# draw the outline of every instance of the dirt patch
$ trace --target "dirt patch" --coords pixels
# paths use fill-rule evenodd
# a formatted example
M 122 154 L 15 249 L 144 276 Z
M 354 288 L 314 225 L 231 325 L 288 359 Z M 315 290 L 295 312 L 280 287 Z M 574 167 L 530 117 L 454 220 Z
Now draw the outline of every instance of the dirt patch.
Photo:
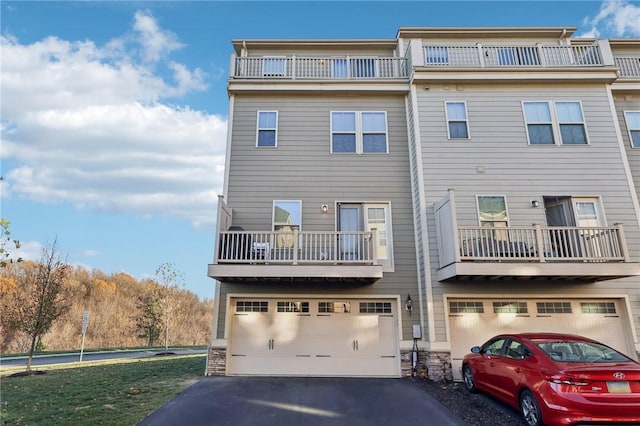
M 32 370 L 30 371 L 23 371 L 15 373 L 12 374 L 7 376 L 8 378 L 19 377 L 27 377 L 37 375 L 43 375 L 48 373 L 46 371 L 38 370 Z
M 411 381 L 471 426 L 515 426 L 524 425 L 519 413 L 507 406 L 482 393 L 476 394 L 472 394 L 467 391 L 462 383 L 454 382 L 435 382 L 426 378 L 414 377 L 408 379 Z

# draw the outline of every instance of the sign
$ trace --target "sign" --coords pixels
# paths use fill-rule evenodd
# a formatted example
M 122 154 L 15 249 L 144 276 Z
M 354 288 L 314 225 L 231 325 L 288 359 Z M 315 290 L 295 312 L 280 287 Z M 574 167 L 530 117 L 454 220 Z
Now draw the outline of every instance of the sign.
M 86 334 L 87 329 L 89 320 L 89 311 L 85 311 L 83 312 L 82 323 L 82 334 Z

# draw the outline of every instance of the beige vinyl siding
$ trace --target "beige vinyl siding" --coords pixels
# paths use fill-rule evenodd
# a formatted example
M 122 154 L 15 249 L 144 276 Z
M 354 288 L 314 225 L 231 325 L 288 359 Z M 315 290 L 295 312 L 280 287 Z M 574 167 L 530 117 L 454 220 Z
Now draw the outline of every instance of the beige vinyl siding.
M 614 100 L 616 108 L 617 116 L 625 148 L 636 192 L 640 198 L 640 148 L 632 148 L 628 129 L 625 118 L 624 111 L 640 111 L 640 94 L 633 95 L 625 94 L 614 94 Z
M 229 172 L 229 185 L 227 203 L 233 210 L 233 224 L 252 231 L 271 231 L 272 200 L 302 200 L 302 231 L 335 231 L 335 202 L 390 202 L 395 272 L 384 272 L 384 278 L 371 285 L 354 287 L 334 286 L 312 282 L 303 286 L 272 283 L 258 283 L 254 285 L 225 283 L 221 287 L 218 337 L 223 337 L 226 312 L 226 295 L 230 293 L 293 294 L 395 295 L 404 300 L 409 293 L 415 301 L 418 297 L 412 204 L 410 186 L 406 117 L 404 96 L 308 95 L 268 96 L 237 95 L 234 104 Z M 330 154 L 330 111 L 387 111 L 389 154 Z M 278 147 L 274 149 L 255 148 L 256 128 L 256 114 L 257 110 L 278 110 Z M 402 309 L 404 338 L 410 339 L 412 320 L 416 320 L 417 306 L 411 318 Z M 320 207 L 324 204 L 329 205 L 329 213 L 322 213 Z
M 543 208 L 533 209 L 529 203 L 533 198 L 541 201 L 544 195 L 600 196 L 608 226 L 622 221 L 633 262 L 640 262 L 640 234 L 627 180 L 621 163 L 622 159 L 604 85 L 539 85 L 535 84 L 475 85 L 468 84 L 460 86 L 431 85 L 418 88 L 422 151 L 432 267 L 435 323 L 437 341 L 446 340 L 446 317 L 442 294 L 484 294 L 489 293 L 530 294 L 534 293 L 582 295 L 612 293 L 630 294 L 631 305 L 637 310 L 640 301 L 639 278 L 631 278 L 592 284 L 572 285 L 561 282 L 545 283 L 521 281 L 479 281 L 451 284 L 437 282 L 435 272 L 439 266 L 433 204 L 446 195 L 447 189 L 454 188 L 458 225 L 478 225 L 475 195 L 505 195 L 507 200 L 510 225 L 528 226 L 534 223 L 546 224 Z M 571 146 L 528 146 L 521 102 L 538 101 L 581 101 L 589 145 Z M 471 140 L 448 140 L 444 107 L 444 101 L 467 101 Z

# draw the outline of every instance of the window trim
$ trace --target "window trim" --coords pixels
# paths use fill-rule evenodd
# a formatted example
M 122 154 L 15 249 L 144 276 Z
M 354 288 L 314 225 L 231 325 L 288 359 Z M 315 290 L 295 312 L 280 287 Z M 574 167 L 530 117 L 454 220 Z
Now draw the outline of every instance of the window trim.
M 276 226 L 281 225 L 286 225 L 288 224 L 278 222 L 277 224 L 275 221 L 275 212 L 276 204 L 280 202 L 295 203 L 299 203 L 299 210 L 300 216 L 299 223 L 291 225 L 298 227 L 298 231 L 302 231 L 302 200 L 290 200 L 276 199 L 278 200 L 273 200 L 272 205 L 272 231 L 276 233 Z
M 445 101 L 445 115 L 447 126 L 447 135 L 449 140 L 470 140 L 471 138 L 470 131 L 468 110 L 466 101 Z M 464 108 L 464 112 L 465 116 L 464 120 L 456 119 L 449 118 L 448 109 L 448 104 L 462 104 Z M 453 123 L 461 123 L 464 122 L 466 129 L 467 137 L 451 137 L 450 124 Z
M 367 110 L 363 111 L 347 110 L 330 110 L 330 154 L 349 155 L 355 154 L 360 155 L 381 155 L 389 153 L 389 131 L 387 111 L 373 111 Z M 355 129 L 353 132 L 341 131 L 334 131 L 334 122 L 333 115 L 336 113 L 353 113 L 355 116 Z M 355 134 L 355 152 L 346 152 L 334 151 L 333 137 L 337 134 Z M 363 128 L 363 114 L 384 114 L 384 122 L 385 128 L 384 132 L 378 131 L 365 131 Z M 364 134 L 383 134 L 385 138 L 385 151 L 378 152 L 374 151 L 364 151 Z
M 625 120 L 625 124 L 627 129 L 627 133 L 629 138 L 630 147 L 633 149 L 640 149 L 640 143 L 638 146 L 634 145 L 632 134 L 632 131 L 637 131 L 640 135 L 640 127 L 632 129 L 629 124 L 628 113 L 638 114 L 640 117 L 640 110 L 632 110 L 626 111 L 626 109 L 623 113 Z
M 590 143 L 583 105 L 581 100 L 555 100 L 551 101 L 545 100 L 523 100 L 521 103 L 521 109 L 525 126 L 527 140 L 528 146 L 577 146 L 577 147 L 590 145 Z M 554 140 L 553 144 L 541 144 L 531 143 L 529 128 L 529 124 L 550 124 L 552 127 L 552 135 Z M 551 122 L 528 122 L 526 114 L 525 105 L 531 103 L 545 103 L 548 105 Z M 564 143 L 562 139 L 561 124 L 578 124 L 582 125 L 585 136 L 585 144 L 578 144 Z M 582 119 L 582 122 L 561 122 L 558 117 L 557 104 L 561 103 L 575 103 L 579 105 Z
M 499 220 L 493 220 L 491 221 L 481 219 L 480 209 L 480 205 L 479 200 L 481 197 L 501 197 L 504 199 L 506 218 L 506 228 L 508 228 L 510 220 L 509 219 L 509 212 L 507 199 L 507 195 L 497 194 L 478 194 L 474 197 L 476 198 L 476 210 L 478 222 L 478 226 L 482 227 L 482 222 L 503 222 L 502 220 L 498 221 Z M 501 229 L 500 227 L 496 229 Z
M 263 149 L 272 149 L 278 147 L 278 136 L 279 114 L 279 110 L 258 110 L 256 117 L 256 143 L 255 147 Z M 271 128 L 267 127 L 263 128 L 260 127 L 260 117 L 261 113 L 275 113 L 275 127 Z M 274 131 L 274 145 L 259 145 L 260 137 L 260 131 Z

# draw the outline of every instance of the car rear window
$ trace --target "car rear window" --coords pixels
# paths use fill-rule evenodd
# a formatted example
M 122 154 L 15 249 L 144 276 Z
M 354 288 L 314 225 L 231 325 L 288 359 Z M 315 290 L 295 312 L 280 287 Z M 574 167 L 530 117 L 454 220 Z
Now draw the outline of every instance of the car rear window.
M 581 341 L 539 341 L 535 343 L 542 351 L 554 361 L 565 362 L 609 363 L 618 362 L 628 362 L 630 359 L 621 353 L 601 344 Z

